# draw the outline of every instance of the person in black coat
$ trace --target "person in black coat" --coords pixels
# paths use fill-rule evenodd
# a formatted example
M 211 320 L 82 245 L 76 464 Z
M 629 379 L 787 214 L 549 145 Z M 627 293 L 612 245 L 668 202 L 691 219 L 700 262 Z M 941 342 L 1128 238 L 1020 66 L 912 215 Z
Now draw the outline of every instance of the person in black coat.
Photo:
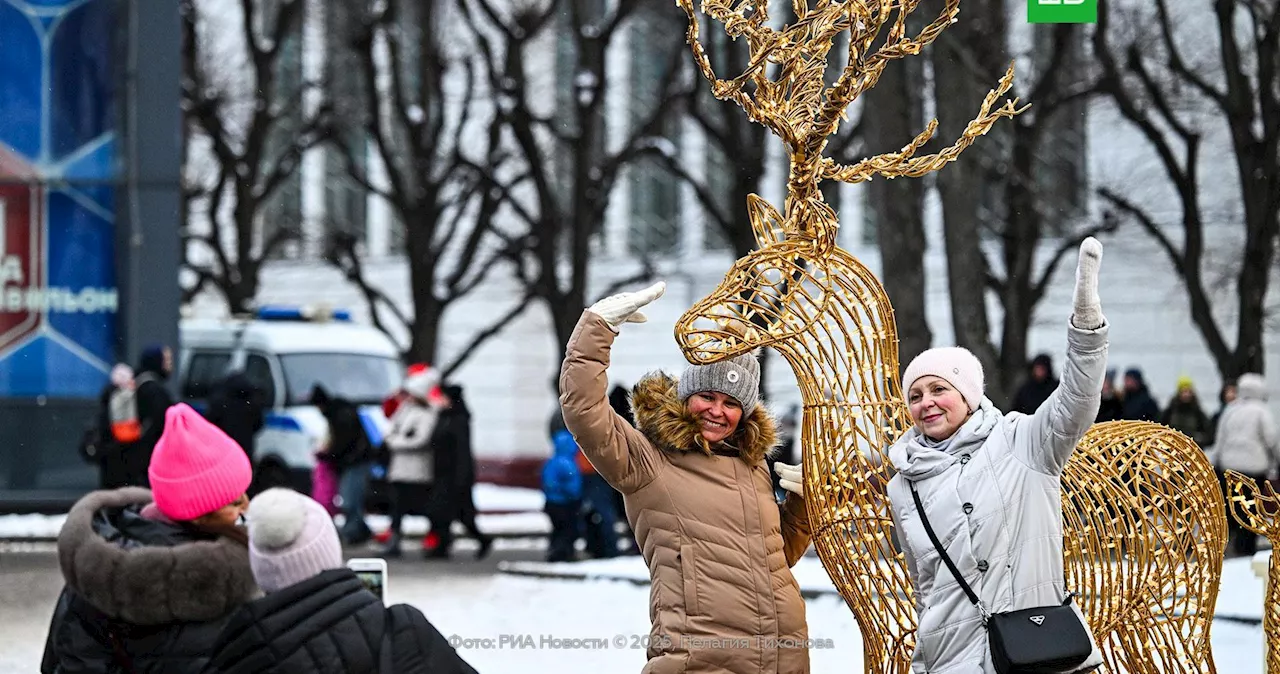
M 171 349 L 166 346 L 156 345 L 145 348 L 140 359 L 140 365 L 135 376 L 137 414 L 141 427 L 141 436 L 128 453 L 124 454 L 124 470 L 127 476 L 127 484 L 137 486 L 149 486 L 148 469 L 155 446 L 163 432 L 166 412 L 174 403 L 174 399 L 166 385 L 173 368 L 173 357 Z
M 242 370 L 230 374 L 215 385 L 209 399 L 205 415 L 208 420 L 221 429 L 241 447 L 252 462 L 254 458 L 256 434 L 261 431 L 265 423 L 266 406 L 261 390 L 252 383 Z
M 233 615 L 214 645 L 207 674 L 379 674 L 386 671 L 402 674 L 475 674 L 475 670 L 467 664 L 417 608 L 402 604 L 386 608 L 355 573 L 343 567 L 342 553 L 336 530 L 323 507 L 306 496 L 284 489 L 270 489 L 255 497 L 249 508 L 249 549 L 255 578 L 267 595 L 248 604 Z
M 458 385 L 447 385 L 441 388 L 448 404 L 441 412 L 433 438 L 435 480 L 432 489 L 432 529 L 438 531 L 439 541 L 437 547 L 429 553 L 430 557 L 447 558 L 453 540 L 452 523 L 459 520 L 471 536 L 481 543 L 476 558 L 485 558 L 491 549 L 492 537 L 482 533 L 476 523 L 477 508 L 474 502 L 473 490 L 476 479 L 476 470 L 471 441 L 471 415 L 465 401 L 462 387 Z
M 95 421 L 82 438 L 80 452 L 85 460 L 97 466 L 99 470 L 99 490 L 112 490 L 131 485 L 130 467 L 126 463 L 126 455 L 137 451 L 137 442 L 122 442 L 113 433 L 111 407 L 112 399 L 117 392 L 134 385 L 133 369 L 127 365 L 121 363 L 114 366 L 110 374 L 110 381 L 100 393 L 98 412 Z
M 1124 392 L 1122 404 L 1122 418 L 1126 420 L 1135 420 L 1159 422 L 1160 412 L 1159 406 L 1150 393 L 1142 373 L 1138 368 L 1128 369 L 1124 374 Z
M 1123 401 L 1114 387 L 1115 369 L 1108 369 L 1102 384 L 1102 394 L 1099 409 L 1095 421 L 1099 423 L 1121 420 L 1123 416 Z
M 339 473 L 339 489 L 345 521 L 341 534 L 348 545 L 359 545 L 371 539 L 372 533 L 364 519 L 365 512 L 364 508 L 369 478 L 373 462 L 377 459 L 378 449 L 373 446 L 364 427 L 358 406 L 348 400 L 331 395 L 322 387 L 318 385 L 313 388 L 310 397 L 311 401 L 326 419 L 329 431 L 329 445 L 320 458 L 331 463 Z
M 1053 392 L 1060 383 L 1054 374 L 1052 366 L 1052 357 L 1048 354 L 1043 353 L 1036 356 L 1028 366 L 1028 377 L 1015 394 L 1010 411 L 1019 412 L 1030 415 L 1034 413 Z
M 43 674 L 195 674 L 205 667 L 209 651 L 232 612 L 258 595 L 250 563 L 245 532 L 236 524 L 249 502 L 245 494 L 252 477 L 249 462 L 229 438 L 185 405 L 176 405 L 169 415 L 150 470 L 155 491 L 133 487 L 89 493 L 72 507 L 58 537 L 58 558 L 66 585 L 55 607 L 39 671 Z

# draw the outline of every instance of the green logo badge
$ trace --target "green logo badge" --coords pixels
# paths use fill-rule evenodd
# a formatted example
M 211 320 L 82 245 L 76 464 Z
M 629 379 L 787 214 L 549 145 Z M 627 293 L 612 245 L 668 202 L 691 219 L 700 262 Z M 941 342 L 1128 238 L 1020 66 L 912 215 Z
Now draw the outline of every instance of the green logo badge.
M 1027 0 L 1027 19 L 1029 23 L 1097 23 L 1098 0 Z

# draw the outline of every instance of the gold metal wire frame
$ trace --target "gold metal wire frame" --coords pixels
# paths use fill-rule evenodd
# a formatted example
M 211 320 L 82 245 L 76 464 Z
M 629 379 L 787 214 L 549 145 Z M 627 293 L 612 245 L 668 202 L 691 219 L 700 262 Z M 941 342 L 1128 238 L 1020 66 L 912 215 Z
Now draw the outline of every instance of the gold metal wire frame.
M 1225 475 L 1230 513 L 1240 525 L 1253 534 L 1266 537 L 1272 544 L 1273 550 L 1280 550 L 1280 499 L 1269 482 L 1263 482 L 1261 486 L 1253 479 L 1235 471 L 1226 471 Z M 1267 641 L 1266 656 L 1266 673 L 1271 674 L 1280 674 L 1280 555 L 1273 553 L 1270 558 L 1266 596 L 1263 603 L 1264 609 L 1263 626 Z
M 837 219 L 816 188 L 823 178 L 857 182 L 873 176 L 916 176 L 943 167 L 999 119 L 1020 112 L 1013 101 L 992 112 L 992 104 L 1010 87 L 1013 67 L 987 97 L 978 116 L 953 146 L 923 158 L 914 156 L 935 127 L 934 123 L 902 150 L 843 167 L 820 155 L 849 102 L 874 85 L 886 60 L 917 53 L 957 16 L 959 0 L 948 0 L 942 15 L 914 38 L 905 38 L 905 19 L 918 1 L 792 0 L 797 22 L 776 30 L 770 27 L 767 1 L 705 0 L 701 11 L 722 23 L 730 36 L 747 38 L 752 58 L 745 72 L 730 80 L 717 79 L 699 41 L 700 22 L 690 0 L 676 0 L 690 18 L 689 39 L 696 61 L 718 97 L 737 101 L 752 119 L 767 126 L 786 143 L 792 165 L 785 214 L 753 194 L 748 199 L 748 214 L 759 248 L 738 261 L 717 288 L 677 321 L 675 337 L 690 363 L 712 363 L 762 347 L 774 347 L 794 370 L 803 400 L 802 440 L 806 498 L 818 555 L 863 632 L 865 672 L 907 674 L 915 644 L 916 615 L 905 561 L 896 548 L 884 489 L 892 470 L 884 452 L 911 425 L 899 385 L 898 339 L 891 305 L 881 283 L 857 259 L 836 245 Z M 1082 441 L 1063 473 L 1064 549 L 1068 585 L 1083 593 L 1082 606 L 1111 670 L 1136 673 L 1214 672 L 1208 639 L 1220 572 L 1225 529 L 1220 490 L 1202 450 L 1178 432 L 1147 422 L 1116 422 L 1095 426 Z M 834 86 L 826 87 L 821 77 L 836 34 L 849 30 L 848 66 Z M 869 46 L 893 17 L 886 45 L 871 53 Z M 778 66 L 776 78 L 766 76 L 769 65 Z

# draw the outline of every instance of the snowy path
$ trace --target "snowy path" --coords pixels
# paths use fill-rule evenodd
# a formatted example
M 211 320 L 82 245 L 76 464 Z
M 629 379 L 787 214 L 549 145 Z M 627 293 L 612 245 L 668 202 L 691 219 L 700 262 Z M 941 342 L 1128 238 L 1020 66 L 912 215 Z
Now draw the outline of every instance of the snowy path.
M 629 581 L 545 579 L 498 574 L 464 573 L 450 566 L 405 562 L 394 565 L 388 585 L 389 600 L 417 605 L 446 637 L 501 640 L 506 635 L 504 648 L 461 647 L 458 652 L 480 672 L 520 672 L 524 674 L 575 672 L 640 672 L 645 654 L 633 636 L 648 634 L 648 590 Z M 20 587 L 18 602 L 0 602 L 0 674 L 30 672 L 38 661 L 58 583 L 58 570 L 52 553 L 29 553 L 0 552 L 0 583 L 1 595 Z M 810 637 L 830 641 L 831 647 L 811 650 L 812 670 L 815 674 L 861 672 L 861 641 L 851 614 L 838 597 L 829 595 L 806 600 Z M 1211 632 L 1219 672 L 1261 674 L 1263 638 L 1261 627 L 1218 621 Z M 1237 583 L 1239 572 L 1249 570 L 1236 563 L 1224 588 L 1224 600 L 1253 604 L 1261 601 L 1260 592 L 1247 599 L 1248 583 Z M 538 646 L 544 635 L 558 639 L 601 639 L 601 647 L 561 649 Z M 635 558 L 609 561 L 608 565 L 635 566 Z M 511 645 L 529 637 L 535 647 L 516 649 Z M 1233 583 L 1242 595 L 1231 596 Z M 624 647 L 613 646 L 618 635 Z M 590 562 L 597 568 L 606 562 Z

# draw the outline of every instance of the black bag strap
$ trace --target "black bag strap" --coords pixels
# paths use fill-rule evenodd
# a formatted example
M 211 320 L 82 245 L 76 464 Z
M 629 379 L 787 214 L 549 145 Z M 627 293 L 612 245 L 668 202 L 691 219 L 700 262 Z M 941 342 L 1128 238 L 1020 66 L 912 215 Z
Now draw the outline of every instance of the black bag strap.
M 937 537 L 930 523 L 915 486 L 911 484 L 910 489 L 922 523 L 932 544 L 969 599 L 978 609 L 981 615 L 984 625 L 989 621 L 990 614 L 970 585 L 965 580 L 949 556 Z

